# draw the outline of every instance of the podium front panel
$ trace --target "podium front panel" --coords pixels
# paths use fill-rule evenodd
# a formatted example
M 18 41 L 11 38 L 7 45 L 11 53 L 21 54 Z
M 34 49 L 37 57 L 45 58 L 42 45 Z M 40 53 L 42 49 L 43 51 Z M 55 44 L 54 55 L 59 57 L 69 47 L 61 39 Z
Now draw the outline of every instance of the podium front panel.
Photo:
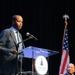
M 48 70 L 49 67 L 48 66 L 49 56 L 51 56 L 59 52 L 51 50 L 50 50 L 42 48 L 35 47 L 31 46 L 28 46 L 30 47 L 25 47 L 27 48 L 23 49 L 24 57 L 27 58 L 31 58 L 32 60 L 32 64 L 31 62 L 32 66 L 32 71 L 28 71 L 26 72 L 27 74 L 28 75 L 28 73 L 31 73 L 31 75 L 49 75 Z

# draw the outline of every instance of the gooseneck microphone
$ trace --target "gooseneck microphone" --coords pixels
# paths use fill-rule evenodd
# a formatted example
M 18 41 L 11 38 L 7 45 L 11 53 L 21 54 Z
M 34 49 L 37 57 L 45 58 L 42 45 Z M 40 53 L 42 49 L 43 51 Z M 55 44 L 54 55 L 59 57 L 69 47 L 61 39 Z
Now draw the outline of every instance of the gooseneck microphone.
M 31 37 L 31 38 L 37 40 L 35 41 L 39 40 L 33 35 L 28 32 L 27 31 L 26 36 Z

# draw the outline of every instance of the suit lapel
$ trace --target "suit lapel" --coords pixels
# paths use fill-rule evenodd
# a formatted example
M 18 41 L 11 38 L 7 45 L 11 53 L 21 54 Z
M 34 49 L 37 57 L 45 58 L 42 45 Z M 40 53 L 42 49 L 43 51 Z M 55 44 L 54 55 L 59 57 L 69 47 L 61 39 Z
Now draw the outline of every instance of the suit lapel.
M 10 27 L 10 35 L 12 38 L 16 46 L 16 44 L 17 44 L 15 35 L 12 29 Z M 22 45 L 24 49 L 24 43 L 23 42 L 22 35 L 20 33 L 19 35 L 22 41 Z
M 15 43 L 16 44 L 17 44 L 15 35 L 12 29 L 10 27 L 10 35 Z

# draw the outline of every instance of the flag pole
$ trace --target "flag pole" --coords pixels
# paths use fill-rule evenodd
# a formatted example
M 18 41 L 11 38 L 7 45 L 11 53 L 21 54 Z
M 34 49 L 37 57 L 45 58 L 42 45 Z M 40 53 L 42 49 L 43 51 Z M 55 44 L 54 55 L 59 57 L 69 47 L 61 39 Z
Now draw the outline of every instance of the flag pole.
M 66 28 L 68 24 L 67 19 L 69 19 L 69 16 L 65 14 L 64 16 L 63 14 L 63 19 L 65 19 L 65 23 L 64 21 L 65 25 L 63 37 L 63 39 L 62 44 L 64 42 L 64 38 L 66 30 Z

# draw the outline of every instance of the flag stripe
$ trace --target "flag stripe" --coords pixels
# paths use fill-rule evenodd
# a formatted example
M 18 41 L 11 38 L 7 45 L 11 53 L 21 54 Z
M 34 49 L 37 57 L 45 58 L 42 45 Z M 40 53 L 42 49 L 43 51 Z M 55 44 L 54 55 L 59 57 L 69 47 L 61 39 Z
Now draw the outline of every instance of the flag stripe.
M 66 53 L 64 49 L 63 54 L 65 53 L 64 57 L 65 55 L 65 57 L 63 61 L 62 67 L 61 74 L 63 74 L 66 64 L 68 56 L 68 52 L 66 50 Z
M 68 64 L 69 64 L 70 59 L 69 54 L 67 60 L 65 67 L 65 68 L 63 73 L 66 73 L 66 69 Z

